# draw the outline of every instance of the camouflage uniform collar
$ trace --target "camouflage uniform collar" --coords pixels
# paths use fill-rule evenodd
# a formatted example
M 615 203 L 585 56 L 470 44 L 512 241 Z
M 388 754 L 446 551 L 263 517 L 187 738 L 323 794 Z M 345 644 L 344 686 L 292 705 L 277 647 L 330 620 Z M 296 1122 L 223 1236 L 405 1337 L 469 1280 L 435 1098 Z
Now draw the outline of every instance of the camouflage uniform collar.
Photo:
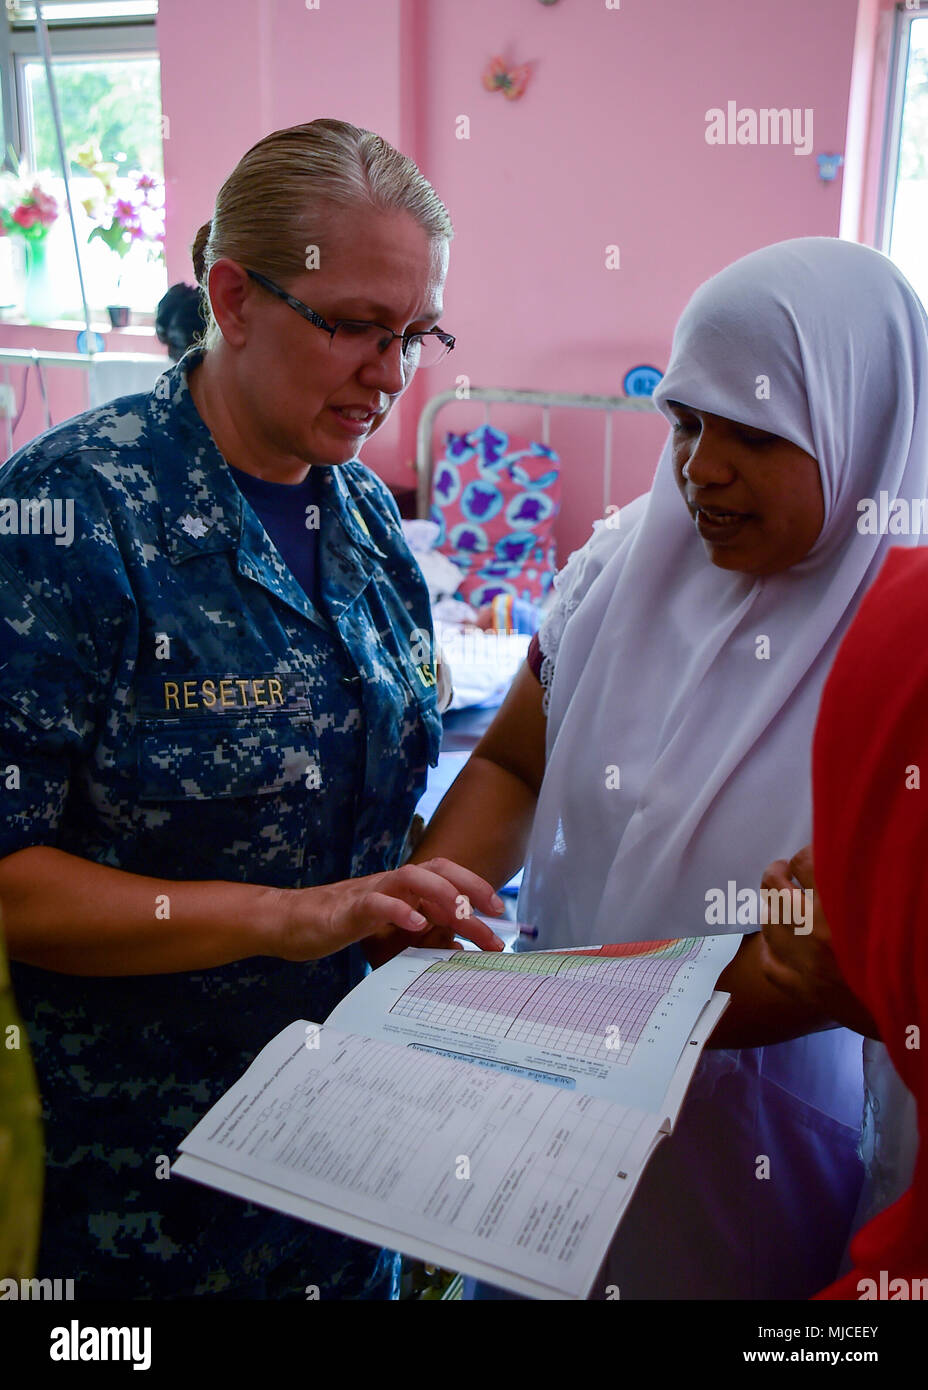
M 187 381 L 188 372 L 202 360 L 203 349 L 190 349 L 183 358 L 157 380 L 149 398 L 149 426 L 167 553 L 173 564 L 194 556 L 237 548 L 241 544 L 243 521 L 243 498 L 194 403 Z
M 386 558 L 384 552 L 373 539 L 362 517 L 345 479 L 342 466 L 332 466 L 324 470 L 321 497 L 325 507 L 330 508 L 351 543 L 366 552 L 380 559 Z
M 239 548 L 243 539 L 244 499 L 193 400 L 188 383 L 188 374 L 203 360 L 204 348 L 192 348 L 156 382 L 149 401 L 149 422 L 168 553 L 173 563 L 198 555 Z M 350 544 L 382 560 L 384 553 L 370 536 L 340 467 L 325 469 L 324 497 L 331 519 L 337 520 Z

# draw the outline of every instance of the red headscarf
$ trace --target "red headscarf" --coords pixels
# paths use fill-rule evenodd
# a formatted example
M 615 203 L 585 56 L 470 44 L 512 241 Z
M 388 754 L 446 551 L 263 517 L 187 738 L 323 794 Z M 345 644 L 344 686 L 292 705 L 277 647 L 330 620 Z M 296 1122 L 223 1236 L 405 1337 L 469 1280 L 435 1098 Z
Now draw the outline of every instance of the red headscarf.
M 928 1148 L 923 1140 L 928 1119 L 928 677 L 928 549 L 892 549 L 840 647 L 824 689 L 813 745 L 814 864 L 823 910 L 831 928 L 836 959 L 849 986 L 873 1015 L 896 1070 L 916 1097 L 922 1139 L 911 1188 L 861 1230 L 850 1247 L 855 1269 L 817 1296 L 840 1299 L 901 1295 L 903 1287 L 890 1281 L 928 1277 Z M 876 1280 L 877 1293 L 860 1284 L 865 1279 Z

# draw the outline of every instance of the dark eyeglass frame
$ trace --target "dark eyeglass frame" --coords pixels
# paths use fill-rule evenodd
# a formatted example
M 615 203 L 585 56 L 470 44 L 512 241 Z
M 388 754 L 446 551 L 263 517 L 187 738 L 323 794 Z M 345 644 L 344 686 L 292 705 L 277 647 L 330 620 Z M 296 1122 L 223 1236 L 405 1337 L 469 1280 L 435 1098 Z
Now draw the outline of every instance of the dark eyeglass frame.
M 309 322 L 327 332 L 332 340 L 338 328 L 343 325 L 361 325 L 375 327 L 382 330 L 390 340 L 378 350 L 385 353 L 396 337 L 402 339 L 402 358 L 406 362 L 410 341 L 428 336 L 436 337 L 445 347 L 447 353 L 454 349 L 456 338 L 436 327 L 429 330 L 406 331 L 400 335 L 384 325 L 369 320 L 339 320 L 333 325 L 303 302 L 258 272 L 246 268 L 247 275 L 262 287 L 282 300 Z

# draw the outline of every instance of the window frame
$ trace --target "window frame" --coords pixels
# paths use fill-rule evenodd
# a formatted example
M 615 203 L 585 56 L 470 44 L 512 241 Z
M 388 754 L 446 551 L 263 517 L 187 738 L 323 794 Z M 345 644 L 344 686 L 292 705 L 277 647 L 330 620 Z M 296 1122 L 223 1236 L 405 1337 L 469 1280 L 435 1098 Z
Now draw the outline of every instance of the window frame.
M 897 5 L 893 18 L 892 39 L 887 67 L 888 75 L 884 137 L 880 161 L 880 177 L 878 193 L 875 245 L 889 257 L 894 224 L 901 152 L 901 139 L 906 80 L 911 49 L 911 25 L 915 19 L 928 19 L 928 0 L 919 0 L 918 8 L 910 8 L 901 3 Z
M 136 17 L 123 20 L 60 22 L 48 26 L 52 62 L 126 58 L 152 58 L 161 63 L 154 17 Z M 7 16 L 0 13 L 0 78 L 2 82 L 2 106 L 4 143 L 0 167 L 10 169 L 14 167 L 8 147 L 12 147 L 17 162 L 23 159 L 27 143 L 27 104 L 24 94 L 24 63 L 28 61 L 42 63 L 43 55 L 35 28 L 12 24 Z M 150 328 L 154 323 L 156 313 L 133 309 L 132 321 L 135 326 Z M 61 169 L 55 169 L 56 177 L 61 178 Z
M 50 39 L 53 62 L 60 59 L 77 61 L 95 58 L 148 57 L 160 60 L 155 23 L 149 19 L 108 24 L 94 23 L 66 26 L 57 24 Z M 42 62 L 42 54 L 35 29 L 12 29 L 1 24 L 3 52 L 4 164 L 9 167 L 8 145 L 12 145 L 18 159 L 22 159 L 26 141 L 25 106 L 22 90 L 22 63 L 27 60 Z
M 70 27 L 128 22 L 146 22 L 158 18 L 158 0 L 43 0 L 43 16 L 48 29 L 64 26 Z M 10 29 L 35 29 L 35 0 L 4 0 Z M 116 11 L 108 14 L 87 14 L 86 11 L 101 10 Z

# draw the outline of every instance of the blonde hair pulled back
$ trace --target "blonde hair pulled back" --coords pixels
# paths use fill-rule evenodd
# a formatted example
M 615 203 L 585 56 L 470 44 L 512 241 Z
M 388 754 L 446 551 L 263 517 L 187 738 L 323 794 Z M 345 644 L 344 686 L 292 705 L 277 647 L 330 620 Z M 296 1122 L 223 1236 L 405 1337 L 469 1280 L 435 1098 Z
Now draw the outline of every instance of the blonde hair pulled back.
M 222 338 L 208 298 L 208 278 L 211 265 L 225 256 L 284 285 L 305 270 L 308 246 L 324 246 L 327 217 L 337 210 L 407 211 L 433 239 L 454 237 L 450 214 L 416 164 L 375 133 L 336 119 L 324 118 L 271 133 L 247 151 L 219 190 L 212 219 L 200 228 L 190 251 L 208 325 L 197 342 L 208 350 Z

